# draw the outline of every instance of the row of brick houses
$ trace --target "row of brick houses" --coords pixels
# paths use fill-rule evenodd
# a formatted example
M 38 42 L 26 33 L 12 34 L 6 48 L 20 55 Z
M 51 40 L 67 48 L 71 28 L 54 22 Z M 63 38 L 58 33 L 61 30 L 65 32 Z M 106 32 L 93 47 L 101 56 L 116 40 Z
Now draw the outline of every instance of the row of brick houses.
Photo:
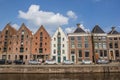
M 41 59 L 45 60 L 49 59 L 53 59 L 57 61 L 59 63 L 63 62 L 65 60 L 71 60 L 75 62 L 76 63 L 80 63 L 81 61 L 86 59 L 91 60 L 94 62 L 96 62 L 99 58 L 101 59 L 105 59 L 109 60 L 116 61 L 120 60 L 120 33 L 115 30 L 115 27 L 112 27 L 112 29 L 109 33 L 105 33 L 98 25 L 95 25 L 95 26 L 91 32 L 87 32 L 83 30 L 80 26 L 80 24 L 77 24 L 77 26 L 76 30 L 72 33 L 65 34 L 61 27 L 58 27 L 58 28 L 52 37 L 51 38 L 49 34 L 46 30 L 43 25 L 41 25 L 37 32 L 34 34 L 26 27 L 24 23 L 23 23 L 19 29 L 17 30 L 13 28 L 10 24 L 7 24 L 3 30 L 1 31 L 0 32 L 0 59 L 13 60 L 20 59 L 25 61 L 32 60 Z

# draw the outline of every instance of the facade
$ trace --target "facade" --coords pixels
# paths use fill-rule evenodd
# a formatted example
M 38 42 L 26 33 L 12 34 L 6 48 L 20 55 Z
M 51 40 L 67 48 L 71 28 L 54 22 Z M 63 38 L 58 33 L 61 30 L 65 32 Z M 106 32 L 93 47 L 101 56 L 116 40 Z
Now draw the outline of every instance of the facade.
M 93 57 L 92 52 L 92 47 L 91 34 L 86 32 L 80 27 L 82 25 L 78 24 L 77 25 L 77 29 L 73 32 L 75 33 L 70 33 L 68 34 L 69 46 L 69 59 L 74 62 L 77 63 L 79 63 L 83 60 L 92 60 L 92 55 Z
M 28 61 L 30 59 L 31 49 L 32 36 L 32 32 L 26 27 L 24 23 L 23 23 L 17 32 L 15 36 L 14 34 L 14 39 L 13 40 L 14 42 L 12 48 L 13 46 L 13 60 L 19 60 L 19 59 L 24 61 Z
M 92 31 L 92 41 L 93 49 L 93 53 L 94 57 L 93 58 L 95 63 L 98 59 L 108 59 L 109 58 L 108 55 L 107 40 L 107 34 L 97 25 L 96 24 Z
M 15 37 L 12 37 L 16 34 L 17 30 L 15 30 L 12 26 L 11 28 L 10 24 L 7 24 L 3 30 L 1 31 L 0 36 L 0 59 L 4 59 L 8 60 L 9 59 L 14 59 L 12 57 L 13 51 L 13 47 L 12 47 L 14 42 L 13 39 Z
M 60 63 L 64 61 L 64 60 L 68 60 L 68 41 L 67 37 L 61 28 L 60 26 L 56 31 L 52 37 L 51 44 L 51 59 L 57 60 L 55 61 L 59 63 Z
M 43 60 L 49 59 L 50 54 L 50 50 L 51 46 L 50 48 L 51 44 L 51 37 L 50 36 L 43 26 L 42 24 L 41 26 L 38 30 L 33 36 L 32 45 L 32 53 L 33 59 L 39 59 L 39 58 Z
M 109 56 L 109 60 L 114 61 L 120 61 L 120 33 L 114 29 L 116 28 L 114 27 L 112 27 L 112 30 L 108 33 L 107 38 L 108 44 L 108 48 L 109 52 L 108 50 Z

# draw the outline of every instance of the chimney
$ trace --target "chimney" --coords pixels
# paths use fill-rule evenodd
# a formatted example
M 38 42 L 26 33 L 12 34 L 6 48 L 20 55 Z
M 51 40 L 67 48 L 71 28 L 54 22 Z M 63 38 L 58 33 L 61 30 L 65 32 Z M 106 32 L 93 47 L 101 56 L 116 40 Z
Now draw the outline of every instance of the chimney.
M 112 27 L 112 31 L 116 30 L 115 29 L 115 27 Z
M 80 23 L 79 23 L 77 24 L 76 24 L 79 29 L 80 27 Z

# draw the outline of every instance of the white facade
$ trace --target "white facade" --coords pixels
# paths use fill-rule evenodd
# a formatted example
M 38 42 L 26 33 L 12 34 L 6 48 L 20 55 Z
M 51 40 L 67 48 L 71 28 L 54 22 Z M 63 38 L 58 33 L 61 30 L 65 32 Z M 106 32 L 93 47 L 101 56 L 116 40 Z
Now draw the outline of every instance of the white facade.
M 59 63 L 60 63 L 64 61 L 64 60 L 68 60 L 68 38 L 67 37 L 61 28 L 60 26 L 56 31 L 52 37 L 51 44 L 51 59 L 57 60 L 55 61 Z

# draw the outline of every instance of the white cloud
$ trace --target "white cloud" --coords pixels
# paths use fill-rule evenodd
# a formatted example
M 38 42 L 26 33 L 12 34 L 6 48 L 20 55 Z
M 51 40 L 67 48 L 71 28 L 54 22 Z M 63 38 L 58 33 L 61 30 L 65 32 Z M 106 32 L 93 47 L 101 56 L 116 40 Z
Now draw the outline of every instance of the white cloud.
M 65 27 L 65 32 L 68 33 L 73 33 L 73 32 L 75 29 L 75 27 L 67 27 L 66 29 Z
M 72 11 L 68 11 L 67 14 L 68 17 L 73 19 L 77 19 L 77 18 L 76 14 Z
M 90 29 L 85 28 L 82 23 L 81 25 L 80 23 L 80 27 L 86 32 L 90 32 Z
M 16 29 L 20 28 L 19 27 L 19 25 L 17 24 L 12 24 L 11 26 L 15 28 Z
M 24 11 L 19 10 L 19 18 L 21 18 L 27 20 L 27 21 L 32 23 L 37 26 L 43 25 L 50 26 L 55 26 L 68 24 L 68 22 L 69 18 L 64 16 L 61 14 L 60 13 L 48 12 L 40 10 L 40 6 L 38 5 L 32 5 L 28 8 L 30 9 L 26 12 L 22 12 Z

